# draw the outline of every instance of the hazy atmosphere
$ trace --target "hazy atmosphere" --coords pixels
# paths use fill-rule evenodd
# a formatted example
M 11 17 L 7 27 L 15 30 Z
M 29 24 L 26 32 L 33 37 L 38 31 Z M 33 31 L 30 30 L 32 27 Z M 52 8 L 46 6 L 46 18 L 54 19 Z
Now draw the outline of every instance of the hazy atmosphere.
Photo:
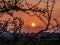
M 60 0 L 0 0 L 0 45 L 60 45 Z
M 38 32 L 39 30 L 44 29 L 44 25 L 45 26 L 41 21 L 40 19 L 35 16 L 32 16 L 32 17 L 28 15 L 21 11 L 16 12 L 15 10 L 13 15 L 16 17 L 22 17 L 24 21 L 24 25 L 22 31 L 23 32 Z M 60 3 L 60 0 L 56 0 L 56 1 L 53 12 L 52 17 L 56 18 L 60 24 L 60 5 L 59 7 Z M 3 20 L 7 19 L 8 21 L 8 18 L 11 18 L 12 21 L 12 17 L 7 14 L 4 14 L 3 19 L 2 17 Z M 32 3 L 34 1 L 35 1 L 34 3 L 38 2 L 37 1 L 37 0 L 31 0 L 33 1 L 29 0 L 27 1 L 30 3 Z M 32 24 L 33 22 L 35 26 L 33 28 Z M 44 7 L 44 5 L 45 4 L 40 4 L 43 5 L 42 7 Z M 53 20 L 52 22 L 54 23 Z M 30 1 L 30 2 L 29 2 L 29 1 Z

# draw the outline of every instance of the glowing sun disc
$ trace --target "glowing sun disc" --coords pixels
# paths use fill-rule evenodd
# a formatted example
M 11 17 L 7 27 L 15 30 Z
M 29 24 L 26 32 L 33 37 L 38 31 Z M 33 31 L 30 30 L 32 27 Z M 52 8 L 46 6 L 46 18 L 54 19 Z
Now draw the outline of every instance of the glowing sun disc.
M 35 23 L 32 23 L 32 27 L 36 26 L 35 25 Z

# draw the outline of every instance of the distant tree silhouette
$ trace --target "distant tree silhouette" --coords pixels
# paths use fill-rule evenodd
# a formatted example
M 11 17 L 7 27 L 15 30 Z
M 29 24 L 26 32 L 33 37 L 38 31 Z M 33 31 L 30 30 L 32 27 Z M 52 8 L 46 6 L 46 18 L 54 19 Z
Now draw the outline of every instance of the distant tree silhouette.
M 0 31 L 1 33 L 6 32 L 14 31 L 13 32 L 13 33 L 17 33 L 17 30 L 19 34 L 20 33 L 23 25 L 24 25 L 24 22 L 22 18 L 20 17 L 21 18 L 15 17 L 12 16 L 13 20 L 10 21 L 10 17 L 7 21 L 3 21 L 3 23 L 1 19 L 0 22 Z M 14 26 L 12 28 L 8 29 L 8 27 L 11 23 L 11 26 Z

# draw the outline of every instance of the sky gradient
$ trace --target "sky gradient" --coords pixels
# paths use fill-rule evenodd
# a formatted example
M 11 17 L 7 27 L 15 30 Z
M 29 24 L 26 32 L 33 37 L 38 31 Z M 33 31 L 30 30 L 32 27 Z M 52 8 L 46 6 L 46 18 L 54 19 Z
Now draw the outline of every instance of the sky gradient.
M 32 17 L 25 15 L 22 16 L 27 20 L 25 20 L 26 24 L 25 26 L 26 32 L 37 32 L 43 28 L 44 28 L 43 24 L 42 23 L 39 19 L 40 18 L 34 17 Z M 52 16 L 53 17 L 57 19 L 60 24 L 60 0 L 56 0 L 55 7 L 54 5 L 54 10 Z M 31 22 L 36 22 L 37 24 L 35 25 L 37 25 L 34 30 L 30 25 L 31 25 Z M 53 22 L 53 21 L 52 20 L 52 22 Z M 41 26 L 42 26 L 42 27 L 41 28 Z
M 28 15 L 21 11 L 16 12 L 16 10 L 13 15 L 16 17 L 22 17 L 24 20 L 24 25 L 22 31 L 23 32 L 37 32 L 42 29 L 44 28 L 44 24 L 42 24 L 42 23 L 39 18 L 38 18 L 35 16 L 32 17 Z M 57 19 L 60 24 L 60 0 L 56 0 L 56 2 L 52 16 L 53 17 Z M 8 20 L 8 18 L 11 18 L 12 21 L 12 17 L 7 14 L 4 14 L 3 18 L 1 19 L 6 20 Z M 34 27 L 31 26 L 32 23 L 35 23 L 36 26 Z M 31 0 L 31 2 L 32 2 L 32 1 Z

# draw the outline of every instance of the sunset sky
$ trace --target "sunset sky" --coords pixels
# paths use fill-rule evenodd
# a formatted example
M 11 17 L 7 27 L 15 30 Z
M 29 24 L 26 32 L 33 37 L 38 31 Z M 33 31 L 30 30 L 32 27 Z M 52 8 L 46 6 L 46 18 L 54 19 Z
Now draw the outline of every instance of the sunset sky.
M 24 20 L 24 25 L 22 31 L 23 32 L 37 32 L 42 29 L 44 28 L 44 24 L 42 24 L 42 23 L 39 18 L 38 18 L 35 16 L 32 17 L 28 15 L 21 11 L 16 12 L 15 10 L 14 15 L 16 17 L 22 17 Z M 60 0 L 56 0 L 56 2 L 53 13 L 52 17 L 56 18 L 59 22 L 60 24 Z M 4 15 L 7 15 L 2 18 L 5 20 L 4 18 L 6 18 L 8 21 L 8 18 L 11 18 L 12 21 L 12 19 L 11 16 L 10 16 L 6 14 Z M 32 23 L 35 23 L 33 24 L 34 26 L 33 28 Z M 33 3 L 31 2 L 35 0 L 33 0 L 30 2 Z
M 22 14 L 22 18 L 23 16 L 25 21 L 25 26 L 24 27 L 26 32 L 37 32 L 43 28 L 44 28 L 43 24 L 42 23 L 39 19 L 40 18 L 34 17 L 36 16 L 32 17 L 28 16 L 29 15 Z M 60 5 L 59 7 L 60 3 L 60 0 L 56 0 L 56 5 L 55 3 L 54 11 L 52 17 L 56 18 L 59 22 L 60 24 Z M 31 23 L 34 23 L 32 22 L 36 23 L 36 27 L 35 28 L 31 27 Z

